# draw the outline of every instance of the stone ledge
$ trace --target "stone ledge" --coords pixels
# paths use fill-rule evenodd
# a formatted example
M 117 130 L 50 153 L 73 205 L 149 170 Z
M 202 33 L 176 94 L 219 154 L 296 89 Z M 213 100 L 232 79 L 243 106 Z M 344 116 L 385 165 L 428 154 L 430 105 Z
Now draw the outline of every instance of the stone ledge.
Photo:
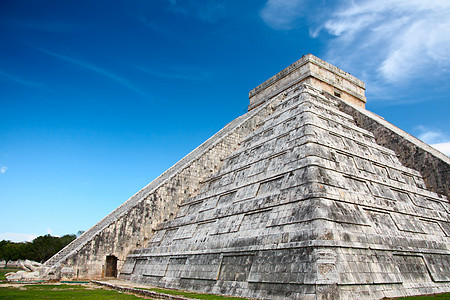
M 311 241 L 292 242 L 276 244 L 260 245 L 255 245 L 249 246 L 217 249 L 191 250 L 176 252 L 149 252 L 134 254 L 130 254 L 126 257 L 140 260 L 144 260 L 153 257 L 180 257 L 184 258 L 193 255 L 221 254 L 225 256 L 230 255 L 250 255 L 249 253 L 255 253 L 262 251 L 266 251 L 288 249 L 315 248 L 330 248 L 351 249 L 355 249 L 371 251 L 377 251 L 390 252 L 394 255 L 425 255 L 429 254 L 434 255 L 443 255 L 450 256 L 446 250 L 438 249 L 420 248 L 408 249 L 402 248 L 400 245 L 393 249 L 390 245 L 376 244 L 369 242 L 348 242 L 340 240 L 309 240 Z
M 302 159 L 302 161 L 307 161 L 298 168 L 290 168 L 280 173 L 271 174 L 271 176 L 265 179 L 259 179 L 235 188 L 234 190 L 253 184 L 258 184 L 278 178 L 282 178 L 288 173 L 305 168 L 309 166 L 315 166 L 344 175 L 351 175 L 352 178 L 374 183 L 388 187 L 392 186 L 391 185 L 379 180 L 373 179 L 367 177 L 340 171 L 325 167 L 323 163 L 311 161 L 309 156 Z M 305 198 L 297 198 L 294 200 L 286 202 L 273 204 L 268 206 L 260 207 L 251 210 L 237 212 L 239 213 L 230 212 L 221 216 L 220 218 L 230 217 L 229 216 L 252 213 L 286 204 L 287 203 L 303 201 L 310 198 L 321 197 L 336 201 L 354 204 L 354 203 L 342 199 L 338 197 L 333 197 L 330 195 L 327 196 L 320 194 L 313 194 L 305 195 Z M 167 223 L 160 224 L 156 230 L 165 230 L 177 228 L 181 226 L 200 223 L 207 223 L 211 222 L 216 218 L 206 219 L 201 218 L 193 220 L 194 219 L 184 220 L 181 216 L 176 222 L 172 221 Z M 439 202 L 443 200 L 432 196 L 434 195 L 421 194 L 416 191 L 411 191 L 408 187 L 401 183 L 396 186 L 397 190 L 408 192 L 413 194 L 431 198 Z M 386 212 L 395 212 L 413 216 L 419 216 L 419 215 L 406 212 L 401 212 L 389 209 L 385 209 Z M 239 202 L 246 201 L 256 201 L 264 198 L 267 196 L 261 197 L 256 196 L 251 198 L 239 201 Z M 324 183 L 325 182 L 318 182 L 324 185 L 340 189 L 345 189 L 342 187 Z M 199 203 L 211 196 L 210 194 L 208 197 L 187 203 L 185 204 Z M 375 197 L 382 199 L 393 200 L 387 197 L 372 195 Z M 375 208 L 378 206 L 371 206 L 361 204 L 362 207 Z M 282 190 L 290 189 L 297 186 L 292 186 L 287 188 L 282 188 Z M 313 183 L 309 181 L 301 184 L 302 185 Z M 427 219 L 441 221 L 440 219 L 427 218 Z M 324 158 L 316 157 L 320 160 L 325 160 Z

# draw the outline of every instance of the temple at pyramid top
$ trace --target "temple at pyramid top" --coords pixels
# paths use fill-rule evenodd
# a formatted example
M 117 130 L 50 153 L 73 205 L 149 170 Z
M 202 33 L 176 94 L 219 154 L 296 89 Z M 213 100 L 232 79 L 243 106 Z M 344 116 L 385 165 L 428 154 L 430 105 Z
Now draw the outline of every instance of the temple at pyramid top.
M 346 101 L 354 104 L 365 109 L 366 98 L 364 93 L 365 89 L 365 83 L 346 72 L 318 58 L 311 54 L 306 54 L 300 59 L 256 87 L 249 92 L 250 104 L 248 110 L 252 110 L 274 96 L 282 92 L 288 88 L 301 82 L 306 83 L 323 90 Z

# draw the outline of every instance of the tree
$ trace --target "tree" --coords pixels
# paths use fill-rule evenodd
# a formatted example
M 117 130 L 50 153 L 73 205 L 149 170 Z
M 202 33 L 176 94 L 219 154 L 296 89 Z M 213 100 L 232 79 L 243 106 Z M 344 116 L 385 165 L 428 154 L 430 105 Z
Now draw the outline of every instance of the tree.
M 8 241 L 1 241 L 0 244 L 0 258 L 5 260 L 5 268 L 6 268 L 9 261 L 19 260 L 20 256 L 20 247 L 19 243 L 15 243 Z
M 40 236 L 36 238 L 31 242 L 21 243 L 16 243 L 9 241 L 0 241 L 0 259 L 5 259 L 6 264 L 10 261 L 21 259 L 28 259 L 39 262 L 44 262 L 57 253 L 76 238 L 76 234 L 70 234 L 60 237 L 56 237 L 49 235 Z

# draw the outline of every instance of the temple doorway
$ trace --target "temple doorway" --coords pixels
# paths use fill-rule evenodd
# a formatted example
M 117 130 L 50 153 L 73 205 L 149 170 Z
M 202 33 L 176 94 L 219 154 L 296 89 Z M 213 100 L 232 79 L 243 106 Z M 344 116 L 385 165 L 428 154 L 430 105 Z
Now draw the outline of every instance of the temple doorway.
M 118 259 L 116 256 L 110 255 L 106 257 L 106 264 L 105 273 L 105 277 L 117 277 L 117 263 Z

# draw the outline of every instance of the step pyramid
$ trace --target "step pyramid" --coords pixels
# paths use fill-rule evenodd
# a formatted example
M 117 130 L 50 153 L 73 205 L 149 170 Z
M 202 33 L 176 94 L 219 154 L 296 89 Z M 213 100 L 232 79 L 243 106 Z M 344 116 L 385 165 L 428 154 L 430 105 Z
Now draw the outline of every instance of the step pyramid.
M 165 287 L 265 299 L 375 299 L 383 297 L 445 292 L 450 292 L 450 246 L 449 158 L 364 109 L 364 84 L 349 74 L 311 55 L 307 55 L 250 92 L 249 112 L 231 123 L 138 193 L 45 264 L 55 274 L 63 267 L 72 267 L 74 272 L 86 277 L 105 276 L 105 257 L 117 257 L 121 279 Z

